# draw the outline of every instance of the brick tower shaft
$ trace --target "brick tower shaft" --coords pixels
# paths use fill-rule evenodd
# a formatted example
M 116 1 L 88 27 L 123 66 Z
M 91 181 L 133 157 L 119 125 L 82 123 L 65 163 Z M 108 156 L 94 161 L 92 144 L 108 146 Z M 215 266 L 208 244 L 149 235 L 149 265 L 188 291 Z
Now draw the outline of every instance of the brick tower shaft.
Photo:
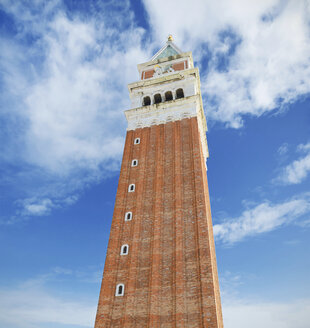
M 149 62 L 138 66 L 142 80 L 128 86 L 134 108 L 126 111 L 128 127 L 106 259 L 95 324 L 95 328 L 122 327 L 193 327 L 223 328 L 215 250 L 206 170 L 206 158 L 208 154 L 205 133 L 206 128 L 201 99 L 198 70 L 194 68 L 190 53 L 182 53 L 170 40 Z

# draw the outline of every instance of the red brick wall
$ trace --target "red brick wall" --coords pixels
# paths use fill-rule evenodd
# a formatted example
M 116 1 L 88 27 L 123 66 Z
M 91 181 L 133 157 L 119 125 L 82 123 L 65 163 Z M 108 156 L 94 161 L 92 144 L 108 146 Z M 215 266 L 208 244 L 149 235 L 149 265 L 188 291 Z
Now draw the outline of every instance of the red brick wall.
M 196 327 L 223 328 L 210 208 L 207 181 L 196 117 L 152 127 L 128 131 L 125 146 L 106 260 L 95 325 L 96 328 L 119 327 Z M 125 296 L 114 297 L 117 283 L 125 283 Z M 120 256 L 121 244 L 129 244 L 129 255 Z M 127 211 L 133 211 L 133 220 L 125 222 L 124 216 Z M 129 183 L 135 183 L 136 191 L 128 194 Z M 131 167 L 131 159 L 139 159 L 138 167 Z M 141 143 L 137 145 L 132 144 L 136 137 L 141 138 Z
M 180 62 L 172 65 L 172 67 L 175 71 L 184 70 L 186 67 L 186 62 L 184 61 L 185 62 Z
M 150 70 L 142 72 L 142 79 L 147 79 L 153 77 L 155 71 L 153 69 L 151 70 Z

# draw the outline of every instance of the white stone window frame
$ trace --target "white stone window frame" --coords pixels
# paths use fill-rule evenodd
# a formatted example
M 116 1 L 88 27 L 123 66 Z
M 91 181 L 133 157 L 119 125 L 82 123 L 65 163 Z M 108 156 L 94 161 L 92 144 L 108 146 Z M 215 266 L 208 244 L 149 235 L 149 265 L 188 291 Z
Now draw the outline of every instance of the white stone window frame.
M 125 215 L 124 220 L 127 221 L 131 221 L 133 217 L 133 216 L 132 212 L 128 211 L 130 212 L 126 212 Z M 129 214 L 129 219 L 127 218 L 128 216 Z
M 140 138 L 135 138 L 134 141 L 134 145 L 140 144 L 140 140 L 141 142 Z
M 173 100 L 177 100 L 186 98 L 186 86 L 183 82 L 182 84 L 177 85 L 179 86 L 174 87 L 167 91 L 171 91 L 173 96 Z M 184 98 L 177 98 L 176 96 L 176 92 L 178 89 L 182 89 L 183 90 Z
M 129 245 L 127 244 L 123 244 L 121 247 L 120 255 L 124 256 L 129 254 Z M 126 247 L 126 253 L 124 250 Z
M 158 90 L 157 88 L 157 90 L 151 93 L 150 95 L 151 99 L 151 103 L 152 105 L 155 104 L 154 97 L 156 94 L 160 94 L 162 98 L 163 101 L 163 97 L 162 90 Z
M 154 102 L 153 103 L 153 98 L 151 94 L 143 94 L 140 99 L 141 107 L 145 107 L 144 102 L 144 98 L 149 97 L 150 99 L 150 105 L 146 105 L 148 106 L 152 105 Z
M 154 92 L 152 95 L 151 102 L 153 104 L 155 104 L 155 95 L 160 94 L 161 98 L 161 102 L 160 102 L 156 104 L 160 104 L 166 101 L 163 99 L 165 99 L 164 94 L 162 91 L 156 91 L 158 92 Z
M 131 167 L 135 167 L 138 166 L 138 159 L 133 159 L 131 163 Z
M 119 284 L 117 284 L 115 294 L 115 296 L 124 296 L 125 289 L 125 285 L 121 283 Z M 121 292 L 119 292 L 120 288 L 121 287 L 122 287 L 121 290 Z
M 175 88 L 174 89 L 173 96 L 175 100 L 183 99 L 186 98 L 185 91 L 185 87 L 183 86 L 179 86 Z M 182 89 L 183 91 L 183 95 L 185 95 L 181 98 L 177 98 L 176 92 L 178 89 Z
M 199 88 L 197 78 L 193 77 L 188 77 L 184 80 L 180 80 L 172 82 L 167 83 L 167 85 L 157 86 L 151 86 L 145 87 L 141 86 L 133 92 L 131 92 L 132 104 L 133 108 L 140 106 L 143 107 L 143 98 L 148 95 L 151 99 L 151 105 L 153 105 L 153 101 L 155 93 L 161 93 L 162 99 L 166 99 L 163 94 L 167 91 L 171 91 L 173 94 L 173 100 L 175 100 L 175 93 L 178 88 L 182 88 L 184 93 L 184 98 L 194 95 L 199 94 Z
M 150 97 L 151 97 L 151 105 L 155 104 L 154 98 L 156 94 L 160 94 L 162 99 L 162 102 L 160 103 L 163 103 L 167 101 L 165 96 L 166 92 L 170 91 L 172 94 L 172 100 L 175 100 L 176 98 L 176 90 L 181 88 L 183 89 L 184 97 L 185 97 L 184 87 L 182 86 L 183 87 L 172 88 L 168 88 L 164 90 L 157 90 L 157 91 L 152 93 Z M 159 102 L 158 104 L 160 104 Z
M 164 102 L 168 101 L 166 100 L 166 94 L 167 92 L 171 92 L 172 94 L 172 101 L 173 100 L 177 99 L 175 97 L 175 92 L 171 89 L 167 89 L 164 93 Z M 171 101 L 171 100 L 167 100 L 169 101 Z
M 135 184 L 129 184 L 128 188 L 128 192 L 134 192 L 135 190 Z

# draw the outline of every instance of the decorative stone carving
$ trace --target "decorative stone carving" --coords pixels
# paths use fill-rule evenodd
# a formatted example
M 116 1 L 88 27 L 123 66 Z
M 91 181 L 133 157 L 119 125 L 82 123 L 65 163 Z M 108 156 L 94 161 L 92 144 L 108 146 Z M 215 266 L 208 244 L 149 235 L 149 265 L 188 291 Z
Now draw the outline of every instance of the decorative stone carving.
M 157 65 L 155 66 L 154 67 L 154 72 L 155 70 L 153 77 L 155 77 L 159 76 L 163 74 L 163 72 L 162 68 L 158 65 Z
M 175 71 L 172 66 L 173 65 L 167 65 L 169 66 L 162 67 L 158 65 L 155 65 L 154 68 L 154 72 L 155 70 L 153 77 L 157 77 L 161 75 L 166 73 L 170 73 Z

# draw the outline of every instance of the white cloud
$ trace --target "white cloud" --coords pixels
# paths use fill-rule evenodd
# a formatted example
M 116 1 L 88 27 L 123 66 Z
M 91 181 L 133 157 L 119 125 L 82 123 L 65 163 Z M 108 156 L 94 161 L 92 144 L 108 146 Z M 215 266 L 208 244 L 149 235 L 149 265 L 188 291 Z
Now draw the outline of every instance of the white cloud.
M 296 299 L 291 296 L 284 301 L 280 301 L 275 299 L 269 299 L 267 300 L 256 295 L 252 296 L 244 294 L 247 289 L 247 285 L 251 280 L 253 284 L 257 278 L 256 273 L 252 274 L 248 272 L 239 273 L 234 273 L 227 271 L 223 274 L 219 276 L 220 280 L 222 307 L 225 328 L 246 328 L 250 327 L 256 328 L 260 327 L 285 328 L 308 328 L 310 304 L 310 299 Z
M 43 199 L 39 200 L 33 199 L 25 199 L 23 202 L 23 207 L 25 211 L 25 215 L 40 215 L 38 216 L 49 214 L 50 211 L 53 206 L 53 204 L 51 200 L 49 199 Z
M 255 284 L 257 278 L 261 279 L 263 277 L 258 277 L 256 273 L 244 272 L 233 272 L 227 271 L 219 276 L 224 324 L 224 328 L 246 328 L 250 327 L 256 328 L 260 327 L 277 328 L 304 328 L 308 327 L 309 320 L 310 298 L 302 299 L 294 298 L 294 296 L 287 297 L 284 301 L 270 298 L 270 291 L 267 300 L 256 294 L 252 296 L 246 294 L 248 289 L 248 284 Z
M 306 144 L 302 144 L 298 145 L 297 150 L 298 148 L 298 152 L 299 151 L 309 152 L 310 150 L 310 142 Z
M 36 288 L 17 288 L 14 290 L 1 290 L 0 307 L 0 322 L 2 326 L 12 325 L 17 328 L 34 327 L 40 327 L 40 324 L 53 323 L 55 326 L 60 325 L 72 325 L 84 327 L 92 327 L 94 323 L 96 307 L 96 303 L 91 304 L 82 300 L 70 299 L 72 300 L 66 300 L 56 296 L 51 295 L 49 292 Z
M 306 178 L 310 171 L 310 154 L 300 159 L 295 161 L 291 164 L 285 168 L 285 171 L 283 175 L 283 182 L 287 183 L 288 184 L 295 184 L 299 183 Z
M 288 151 L 288 145 L 287 143 L 283 143 L 278 149 L 277 151 L 280 156 L 285 155 Z
M 299 218 L 310 211 L 310 202 L 309 195 L 302 196 L 304 197 L 295 198 L 285 202 L 277 204 L 272 204 L 267 201 L 252 208 L 246 210 L 238 217 L 225 220 L 223 223 L 214 225 L 214 234 L 216 240 L 227 244 L 231 244 L 240 241 L 249 236 L 253 236 L 262 233 L 268 232 L 280 227 L 286 225 Z
M 23 167 L 23 171 L 12 177 L 12 171 L 4 175 L 7 183 L 24 186 L 24 201 L 20 201 L 18 212 L 31 215 L 38 213 L 46 214 L 53 208 L 70 204 L 70 200 L 76 201 L 81 190 L 119 168 L 126 125 L 123 110 L 130 107 L 127 87 L 127 83 L 138 79 L 136 65 L 151 57 L 154 45 L 143 29 L 136 26 L 128 0 L 120 6 L 113 2 L 103 3 L 98 2 L 88 14 L 83 16 L 78 10 L 68 15 L 62 1 L 37 1 L 29 7 L 21 2 L 2 1 L 2 9 L 10 14 L 18 29 L 14 36 L 1 36 L 0 68 L 3 73 L 3 81 L 1 93 L 1 117 L 6 123 L 6 129 L 0 132 L 1 141 L 0 158 L 3 162 Z M 306 2 L 287 1 L 279 4 L 274 0 L 252 2 L 242 1 L 181 1 L 145 0 L 146 9 L 150 18 L 151 34 L 160 40 L 159 48 L 168 33 L 174 33 L 177 44 L 184 50 L 193 50 L 195 59 L 202 63 L 209 59 L 208 72 L 202 74 L 203 93 L 206 97 L 208 116 L 234 127 L 241 127 L 243 114 L 261 115 L 275 107 L 279 99 L 285 104 L 310 91 L 310 67 L 307 55 L 310 51 L 309 28 Z M 218 71 L 219 58 L 225 58 L 225 70 Z M 42 208 L 45 199 L 50 199 L 53 205 Z M 28 199 L 36 199 L 36 204 L 26 204 Z
M 92 327 L 94 323 L 97 303 L 97 300 L 93 300 L 87 294 L 83 297 L 62 292 L 59 288 L 47 288 L 46 284 L 50 279 L 55 278 L 55 275 L 70 275 L 72 270 L 67 270 L 56 268 L 53 272 L 27 281 L 19 285 L 9 288 L 0 287 L 0 325 L 3 327 L 26 328 L 38 328 L 50 324 L 54 327 L 66 327 L 66 325 L 80 327 Z
M 126 82 L 137 79 L 136 63 L 145 59 L 145 53 L 140 48 L 142 32 L 140 28 L 128 28 L 119 35 L 117 25 L 114 29 L 105 27 L 105 17 L 93 17 L 86 21 L 77 17 L 69 18 L 63 10 L 59 9 L 41 20 L 41 16 L 32 13 L 32 19 L 38 24 L 30 24 L 23 14 L 15 18 L 27 32 L 35 35 L 40 39 L 32 45 L 27 44 L 25 49 L 17 39 L 11 47 L 11 41 L 2 40 L 6 48 L 19 47 L 19 52 L 24 52 L 24 57 L 14 56 L 14 51 L 7 50 L 8 55 L 3 57 L 3 66 L 11 61 L 14 65 L 5 77 L 9 93 L 21 98 L 22 104 L 18 109 L 20 114 L 26 120 L 24 157 L 30 163 L 63 175 L 74 168 L 85 167 L 97 167 L 100 163 L 109 162 L 108 166 L 114 168 L 113 163 L 120 158 L 122 152 L 125 123 L 123 112 L 129 105 L 129 100 Z M 22 75 L 26 72 L 21 70 L 19 60 L 31 65 L 32 74 L 27 74 L 28 79 L 19 89 L 16 80 L 22 80 Z M 21 12 L 17 10 L 12 13 L 16 15 Z M 38 63 L 33 62 L 36 55 Z M 123 19 L 124 11 L 119 14 Z
M 126 128 L 125 118 L 123 111 L 130 106 L 127 83 L 138 80 L 137 63 L 145 61 L 149 55 L 142 47 L 143 29 L 135 26 L 128 1 L 117 7 L 115 3 L 99 4 L 101 10 L 93 9 L 86 17 L 77 11 L 68 16 L 61 1 L 38 1 L 30 6 L 23 3 L 13 3 L 4 1 L 1 8 L 10 14 L 18 27 L 18 31 L 13 38 L 2 36 L 0 40 L 2 48 L 0 66 L 3 76 L 3 87 L 1 91 L 1 117 L 6 123 L 6 130 L 0 132 L 1 146 L 0 159 L 4 162 L 17 165 L 24 170 L 12 178 L 11 172 L 5 175 L 10 177 L 4 182 L 24 186 L 24 198 L 17 202 L 19 215 L 27 216 L 48 214 L 52 208 L 67 205 L 76 201 L 81 190 L 119 168 Z
M 309 328 L 310 299 L 295 300 L 290 302 L 276 302 L 252 301 L 233 299 L 228 299 L 223 301 L 223 308 L 224 324 L 225 328 L 249 328 L 247 327 L 256 328 L 264 327 L 281 328 Z
M 209 59 L 208 74 L 202 75 L 202 90 L 206 98 L 206 110 L 208 117 L 226 123 L 230 126 L 237 128 L 242 125 L 242 117 L 247 114 L 259 116 L 276 108 L 281 105 L 293 102 L 300 96 L 310 92 L 310 62 L 308 54 L 310 52 L 309 11 L 308 1 L 280 1 L 275 0 L 255 1 L 230 1 L 222 0 L 216 1 L 206 0 L 182 1 L 144 0 L 154 32 L 161 40 L 169 33 L 174 33 L 177 44 L 186 51 L 194 50 L 194 60 Z M 223 58 L 226 63 L 219 71 L 219 63 Z
M 103 263 L 99 271 L 99 265 L 75 269 L 59 267 L 55 267 L 48 272 L 34 277 L 23 282 L 9 287 L 0 286 L 0 327 L 25 328 L 57 327 L 62 328 L 67 326 L 86 327 L 93 327 L 95 319 L 97 304 L 97 291 L 95 297 L 90 293 L 83 293 L 82 290 L 86 290 L 84 284 L 87 284 L 87 291 L 90 291 L 89 284 L 95 284 L 99 288 L 102 275 Z M 79 289 L 77 292 L 77 285 Z
M 308 175 L 310 171 L 310 143 L 306 144 L 302 144 L 298 146 L 298 150 L 306 153 L 304 156 L 294 161 L 290 164 L 285 167 L 279 177 L 274 180 L 274 182 L 279 182 L 285 184 L 296 184 L 300 183 L 307 178 Z

